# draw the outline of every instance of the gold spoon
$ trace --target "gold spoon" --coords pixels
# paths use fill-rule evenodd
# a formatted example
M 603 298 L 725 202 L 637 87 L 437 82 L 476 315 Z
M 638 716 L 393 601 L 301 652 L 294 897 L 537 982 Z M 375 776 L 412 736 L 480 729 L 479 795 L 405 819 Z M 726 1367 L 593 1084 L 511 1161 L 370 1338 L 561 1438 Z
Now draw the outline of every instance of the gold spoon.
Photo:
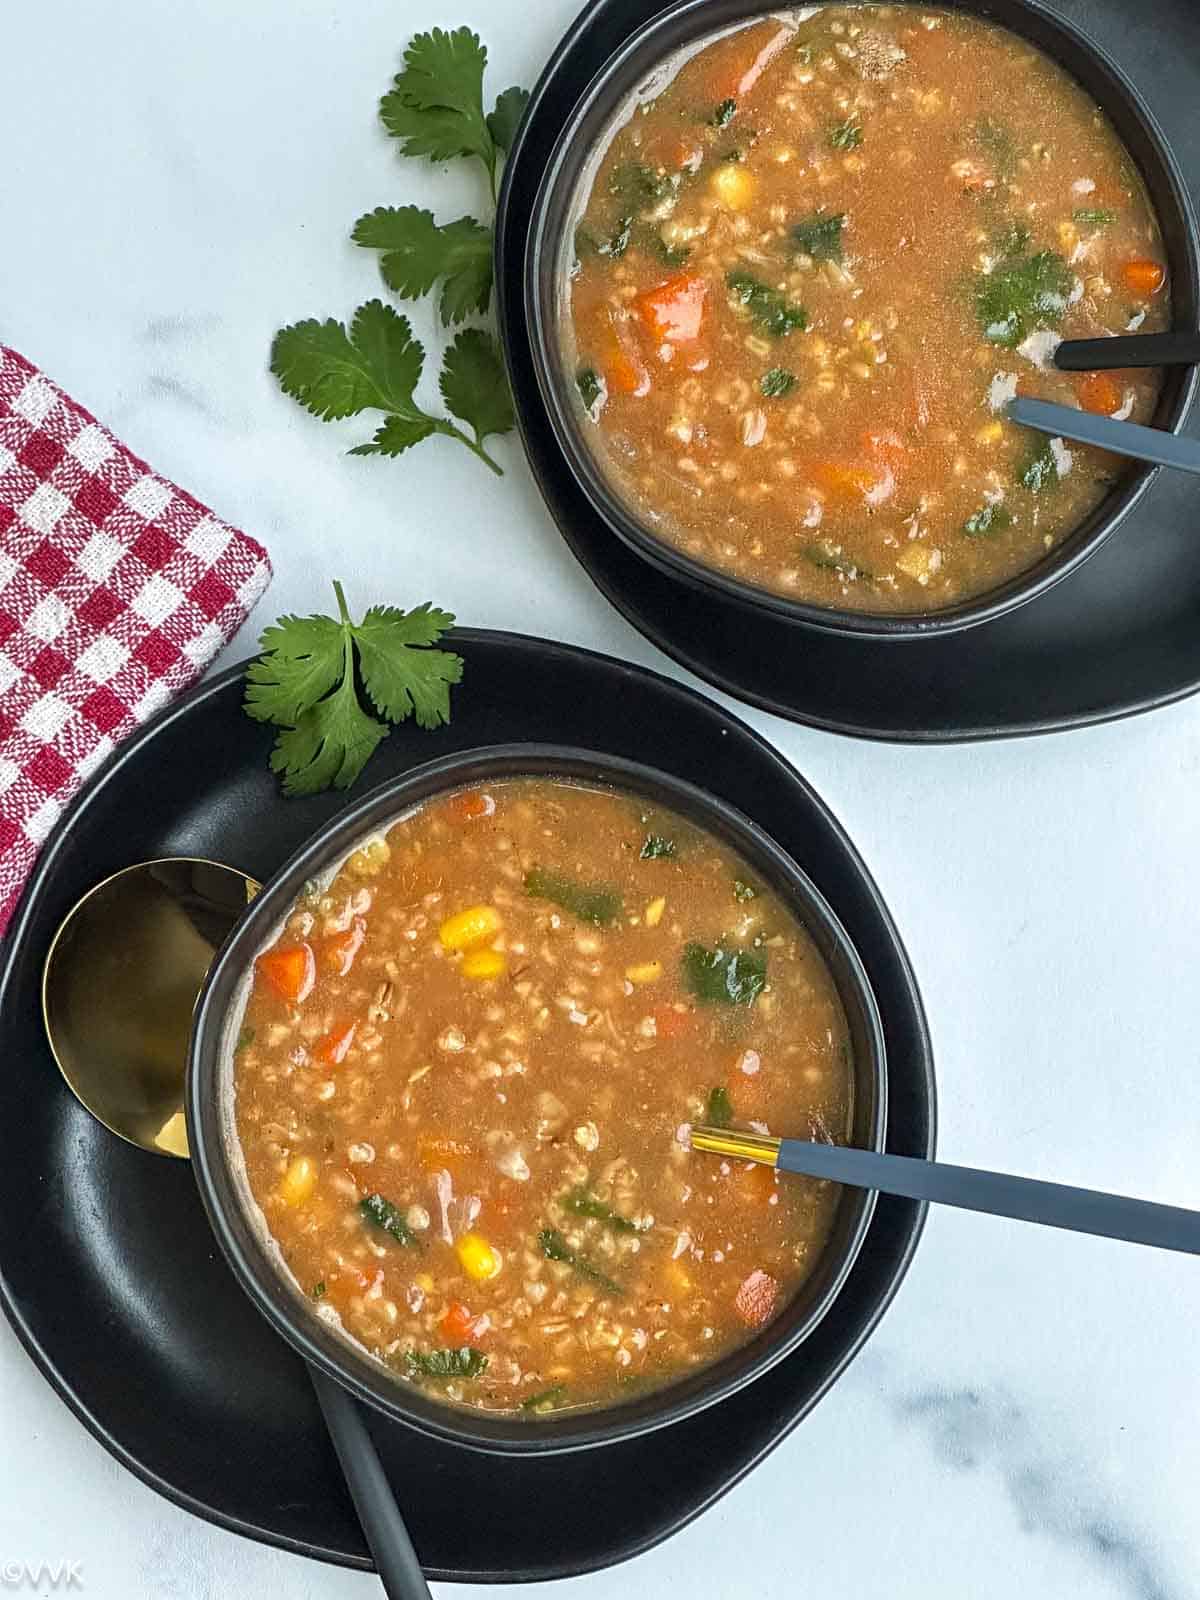
M 66 1082 L 79 1101 L 111 1132 L 152 1153 L 189 1158 L 183 1107 L 191 1014 L 216 952 L 262 885 L 235 869 L 200 858 L 167 858 L 127 867 L 94 887 L 70 910 L 52 941 L 43 969 L 43 1015 L 51 1050 Z M 429 1600 L 429 1591 L 399 1509 L 357 1405 L 339 1384 L 310 1366 L 310 1377 L 388 1600 Z
M 43 970 L 42 999 L 45 1028 L 55 1060 L 74 1096 L 110 1131 L 148 1151 L 187 1159 L 188 1150 L 183 1110 L 188 1039 L 192 1012 L 215 953 L 262 885 L 234 868 L 200 858 L 165 858 L 124 868 L 91 889 L 68 913 L 52 941 Z

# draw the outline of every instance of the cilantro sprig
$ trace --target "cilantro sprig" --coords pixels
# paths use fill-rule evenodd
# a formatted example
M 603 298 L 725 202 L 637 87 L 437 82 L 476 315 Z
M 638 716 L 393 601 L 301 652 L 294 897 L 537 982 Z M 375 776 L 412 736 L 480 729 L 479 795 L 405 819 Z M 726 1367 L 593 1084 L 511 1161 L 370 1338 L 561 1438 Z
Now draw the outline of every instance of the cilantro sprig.
M 485 439 L 511 431 L 516 415 L 498 343 L 491 332 L 475 326 L 461 331 L 445 352 L 438 385 L 449 416 L 429 413 L 415 398 L 425 354 L 407 319 L 376 299 L 359 306 L 348 323 L 307 319 L 281 329 L 272 345 L 271 368 L 285 392 L 322 420 L 335 420 L 373 409 L 386 413 L 372 440 L 354 447 L 350 454 L 397 456 L 430 436 L 440 435 L 462 443 L 499 476 L 503 471 L 484 446 Z M 498 175 L 528 101 L 528 92 L 516 86 L 503 91 L 485 114 L 482 85 L 488 52 L 476 34 L 464 27 L 448 32 L 438 28 L 414 36 L 405 51 L 403 67 L 379 106 L 385 130 L 399 141 L 402 155 L 438 162 L 459 158 L 478 159 L 487 173 L 492 201 L 496 200 Z M 358 218 L 350 234 L 355 244 L 380 252 L 380 271 L 389 290 L 402 300 L 417 300 L 437 290 L 441 324 L 447 328 L 489 311 L 493 284 L 492 226 L 467 215 L 440 224 L 431 210 L 407 205 L 378 207 Z
M 424 349 L 414 337 L 408 319 L 376 299 L 357 308 L 349 328 L 333 319 L 303 321 L 279 331 L 272 347 L 271 368 L 285 392 L 322 420 L 342 419 L 373 408 L 387 415 L 371 440 L 351 448 L 350 454 L 395 456 L 435 433 L 457 439 L 499 476 L 503 470 L 484 448 L 484 439 L 512 428 L 515 415 L 495 337 L 477 327 L 462 331 L 446 352 L 438 385 L 448 410 L 471 428 L 473 437 L 447 418 L 426 413 L 414 397 L 424 364 Z
M 497 196 L 497 173 L 501 154 L 509 151 L 529 94 L 518 86 L 507 89 L 498 98 L 492 112 L 485 116 L 483 108 L 483 77 L 487 62 L 487 49 L 470 29 L 463 26 L 449 33 L 439 28 L 414 36 L 405 52 L 403 68 L 380 104 L 380 116 L 389 133 L 401 141 L 405 156 L 424 156 L 435 162 L 461 157 L 479 158 L 488 174 L 493 203 Z
M 329 788 L 349 788 L 390 729 L 388 725 L 413 717 L 424 728 L 434 729 L 450 720 L 449 688 L 461 680 L 463 664 L 459 655 L 434 647 L 455 618 L 427 603 L 408 612 L 389 606 L 372 606 L 356 624 L 349 614 L 341 584 L 334 581 L 339 617 L 287 615 L 265 630 L 260 640 L 261 655 L 247 665 L 244 709 L 250 717 L 279 727 L 270 763 L 288 795 L 307 795 Z

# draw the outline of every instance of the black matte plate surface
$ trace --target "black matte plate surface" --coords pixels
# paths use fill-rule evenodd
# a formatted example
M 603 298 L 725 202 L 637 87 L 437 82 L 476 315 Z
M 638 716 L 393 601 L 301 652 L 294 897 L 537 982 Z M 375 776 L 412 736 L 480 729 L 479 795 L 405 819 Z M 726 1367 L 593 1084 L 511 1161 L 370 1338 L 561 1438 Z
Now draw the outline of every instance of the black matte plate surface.
M 508 167 L 497 226 L 497 281 L 505 343 L 525 446 L 545 501 L 568 544 L 603 594 L 653 643 L 693 672 L 734 696 L 799 722 L 866 737 L 922 742 L 992 738 L 1089 725 L 1171 702 L 1200 689 L 1200 494 L 1186 474 L 1162 472 L 1139 507 L 1086 565 L 1041 598 L 994 622 L 938 639 L 890 642 L 833 635 L 749 610 L 728 599 L 696 593 L 645 562 L 613 535 L 591 509 L 558 453 L 529 358 L 521 279 L 528 219 L 546 158 L 579 93 L 617 45 L 664 6 L 657 0 L 595 0 L 571 28 L 540 80 Z M 1116 58 L 1145 96 L 1185 171 L 1194 203 L 1200 199 L 1200 6 L 1193 0 L 1049 0 L 1049 7 L 1077 25 Z M 1200 419 L 1195 408 L 1184 432 L 1200 438 Z
M 239 672 L 219 676 L 131 738 L 75 802 L 44 850 L 5 943 L 0 989 L 0 1294 L 12 1324 L 49 1380 L 100 1441 L 131 1470 L 177 1503 L 218 1524 L 302 1553 L 356 1567 L 370 1564 L 302 1365 L 243 1296 L 211 1237 L 189 1167 L 117 1141 L 75 1103 L 53 1064 L 41 1029 L 40 965 L 55 927 L 77 897 L 100 878 L 133 861 L 171 853 L 216 857 L 264 879 L 346 801 L 336 794 L 285 802 L 267 768 L 270 732 L 242 715 Z M 736 1482 L 803 1417 L 871 1331 L 905 1272 L 924 1220 L 922 1207 L 881 1197 L 856 1267 L 829 1314 L 800 1350 L 726 1404 L 642 1439 L 565 1457 L 501 1460 L 442 1444 L 372 1415 L 371 1427 L 403 1502 L 416 1547 L 432 1576 L 473 1581 L 524 1581 L 577 1574 L 639 1553 L 682 1526 Z M 461 630 L 455 638 L 467 664 L 451 727 L 434 734 L 397 728 L 372 760 L 368 778 L 381 781 L 443 752 L 517 739 L 586 746 L 662 766 L 729 800 L 762 825 L 809 873 L 841 917 L 870 975 L 884 1021 L 889 1062 L 888 1148 L 922 1156 L 933 1149 L 932 1061 L 923 1012 L 906 956 L 875 886 L 836 821 L 793 769 L 748 728 L 690 690 L 606 657 L 519 636 Z

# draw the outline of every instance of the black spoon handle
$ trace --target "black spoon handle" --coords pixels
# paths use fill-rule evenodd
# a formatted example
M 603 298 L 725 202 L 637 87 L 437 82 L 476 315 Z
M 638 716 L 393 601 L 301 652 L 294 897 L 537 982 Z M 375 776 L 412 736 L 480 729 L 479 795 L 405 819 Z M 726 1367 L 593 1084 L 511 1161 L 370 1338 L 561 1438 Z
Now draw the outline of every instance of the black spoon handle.
M 1063 437 L 1127 456 L 1200 475 L 1200 442 L 1158 429 L 1089 413 L 1075 408 L 1026 397 L 1018 397 L 1007 404 L 1006 411 L 1010 419 L 1048 434 Z
M 1172 331 L 1163 333 L 1121 335 L 1096 339 L 1063 341 L 1054 353 L 1054 364 L 1063 371 L 1080 371 L 1195 364 L 1200 362 L 1200 332 Z
M 308 1371 L 363 1531 L 388 1600 L 431 1600 L 430 1592 L 402 1516 L 357 1403 L 337 1382 L 310 1365 Z
M 779 1169 L 911 1198 L 1185 1253 L 1200 1254 L 1200 1212 L 1113 1194 L 995 1172 L 800 1140 L 782 1139 L 777 1162 Z

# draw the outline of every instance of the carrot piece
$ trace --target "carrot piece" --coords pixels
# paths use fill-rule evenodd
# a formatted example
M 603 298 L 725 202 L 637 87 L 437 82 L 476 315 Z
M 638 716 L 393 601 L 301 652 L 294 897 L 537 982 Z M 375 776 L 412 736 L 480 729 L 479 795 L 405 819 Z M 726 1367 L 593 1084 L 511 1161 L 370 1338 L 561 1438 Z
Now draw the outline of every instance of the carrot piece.
M 1125 262 L 1121 269 L 1121 276 L 1124 283 L 1131 292 L 1141 297 L 1148 298 L 1160 291 L 1165 282 L 1165 270 L 1159 263 L 1147 258 L 1134 258 Z
M 1078 384 L 1077 395 L 1081 408 L 1085 411 L 1101 415 L 1111 415 L 1121 408 L 1123 397 L 1123 390 L 1113 376 L 1106 372 L 1095 372 L 1087 375 Z
M 337 1023 L 319 1042 L 315 1048 L 315 1053 L 320 1060 L 330 1065 L 340 1065 L 345 1058 L 353 1042 L 357 1029 L 357 1023 L 353 1021 Z
M 638 296 L 635 303 L 638 314 L 651 335 L 658 341 L 677 345 L 690 343 L 699 337 L 702 328 L 708 283 L 704 277 L 682 272 Z
M 493 815 L 496 810 L 496 799 L 489 793 L 482 791 L 466 791 L 452 797 L 447 803 L 447 810 L 453 819 L 460 822 L 466 822 L 476 820 Z
M 477 1343 L 491 1328 L 491 1319 L 486 1313 L 474 1317 L 468 1307 L 461 1302 L 453 1301 L 439 1322 L 440 1330 L 447 1344 L 454 1349 Z
M 345 932 L 330 937 L 325 943 L 323 949 L 323 960 L 326 967 L 337 975 L 343 977 L 348 975 L 365 938 L 367 920 L 357 916 Z
M 316 977 L 316 966 L 313 951 L 309 944 L 303 943 L 297 946 L 268 950 L 256 960 L 256 968 L 281 998 L 293 1004 L 299 1004 L 312 992 Z
M 813 467 L 813 475 L 818 484 L 838 499 L 847 500 L 861 499 L 871 506 L 877 506 L 889 499 L 895 491 L 895 474 L 887 464 L 859 465 L 836 461 L 823 461 Z
M 609 312 L 609 335 L 601 363 L 603 375 L 609 392 L 643 397 L 650 391 L 650 376 L 639 352 L 627 319 Z
M 740 1284 L 735 1297 L 735 1309 L 743 1321 L 750 1327 L 758 1327 L 764 1324 L 773 1314 L 779 1294 L 779 1282 L 763 1270 L 755 1270 Z
M 656 1008 L 653 1014 L 656 1026 L 656 1037 L 667 1040 L 672 1040 L 685 1036 L 691 1024 L 691 1013 L 687 1011 L 681 1012 L 671 1005 L 663 1005 Z

